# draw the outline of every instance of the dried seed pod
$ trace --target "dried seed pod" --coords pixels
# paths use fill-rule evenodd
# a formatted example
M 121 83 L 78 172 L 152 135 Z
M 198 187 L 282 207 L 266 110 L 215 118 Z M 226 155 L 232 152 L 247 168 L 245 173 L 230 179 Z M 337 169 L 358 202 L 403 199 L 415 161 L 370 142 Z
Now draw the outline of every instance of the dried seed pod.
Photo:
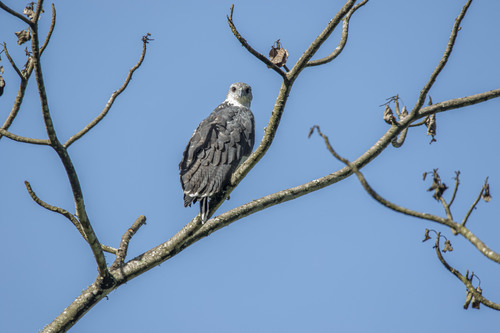
M 437 140 L 433 137 L 436 135 L 436 127 L 437 129 L 436 120 L 436 116 L 437 115 L 433 114 L 429 116 L 428 116 L 425 121 L 425 124 L 427 128 L 427 135 L 431 135 L 432 137 L 432 139 L 430 143 L 434 142 Z
M 425 229 L 425 236 L 424 234 L 425 238 L 421 241 L 424 242 L 428 240 L 432 238 L 429 236 L 429 229 Z
M 472 308 L 476 309 L 480 309 L 480 301 L 478 300 L 473 296 L 472 299 Z M 482 294 L 482 290 L 479 285 L 477 288 L 476 286 L 476 290 L 481 296 Z
M 442 183 L 438 173 L 437 174 L 437 169 L 433 169 L 433 182 L 430 188 L 426 191 L 430 191 L 434 190 L 434 192 L 433 197 L 437 200 L 439 200 L 444 192 L 448 188 L 445 183 Z
M 391 108 L 387 105 L 386 106 L 383 114 L 383 118 L 386 123 L 391 124 L 391 125 L 396 123 L 396 120 L 393 114 L 393 112 Z
M 482 198 L 484 201 L 489 202 L 491 200 L 491 196 L 490 191 L 489 184 L 486 184 L 482 193 Z
M 273 45 L 269 53 L 269 57 L 272 63 L 279 67 L 282 67 L 286 65 L 287 59 L 289 54 L 287 50 L 283 48 L 281 44 L 279 38 Z
M 15 33 L 18 39 L 17 43 L 19 44 L 17 45 L 21 45 L 23 44 L 31 39 L 31 35 L 28 29 L 24 30 L 23 30 L 16 32 Z
M 31 19 L 33 18 L 35 13 L 34 12 L 34 7 L 35 3 L 33 2 L 30 3 L 29 2 L 23 11 L 23 14 L 27 16 L 27 17 Z
M 31 2 L 30 4 L 29 2 L 23 11 L 23 14 L 27 16 L 29 19 L 33 19 L 33 18 L 35 15 L 35 2 Z M 44 11 L 42 7 L 41 13 L 45 12 Z M 37 18 L 40 19 L 40 18 L 41 17 Z
M 448 240 L 446 240 L 444 244 L 444 247 L 442 251 L 445 252 L 449 252 L 447 251 L 452 252 L 453 250 L 453 248 L 450 241 Z
M 0 78 L 0 96 L 2 96 L 4 89 L 5 85 L 5 81 L 1 75 Z
M 401 115 L 400 119 L 402 120 L 407 116 L 408 116 L 409 113 L 406 107 L 407 106 L 403 106 L 401 113 Z

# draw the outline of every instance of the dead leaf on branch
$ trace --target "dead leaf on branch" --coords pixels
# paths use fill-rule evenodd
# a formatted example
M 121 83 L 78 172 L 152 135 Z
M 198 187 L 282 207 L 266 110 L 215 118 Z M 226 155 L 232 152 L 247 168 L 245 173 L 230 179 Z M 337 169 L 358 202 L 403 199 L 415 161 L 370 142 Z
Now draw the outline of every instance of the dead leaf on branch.
M 433 197 L 437 200 L 439 200 L 448 187 L 447 187 L 445 183 L 442 183 L 439 174 L 437 173 L 437 169 L 433 169 L 433 182 L 430 187 L 427 191 L 434 191 Z M 424 179 L 425 181 L 425 176 Z
M 396 123 L 396 120 L 393 114 L 393 112 L 391 108 L 387 105 L 386 105 L 383 116 L 383 118 L 386 123 L 391 124 L 391 125 Z
M 446 240 L 444 244 L 444 248 L 443 248 L 442 252 L 452 252 L 453 250 L 453 248 L 450 241 L 448 240 Z
M 273 45 L 269 53 L 269 57 L 272 63 L 279 67 L 283 67 L 286 65 L 287 59 L 289 54 L 287 50 L 283 48 L 281 44 L 279 38 Z
M 1 75 L 0 78 L 0 96 L 2 96 L 4 89 L 5 85 L 5 81 Z M 3 74 L 3 71 L 2 72 Z
M 430 235 L 429 234 L 430 230 L 429 229 L 425 229 L 425 237 L 422 241 L 422 242 L 426 242 L 426 241 L 431 239 Z
M 31 40 L 31 35 L 28 29 L 24 30 L 23 30 L 16 32 L 15 33 L 18 39 L 17 43 L 19 44 L 17 45 L 21 45 L 30 40 Z
M 491 196 L 490 191 L 489 184 L 486 184 L 482 193 L 482 198 L 484 201 L 489 202 L 491 200 Z
M 480 309 L 480 301 L 478 300 L 473 296 L 472 297 L 472 308 L 476 309 Z M 477 288 L 476 286 L 476 290 L 481 296 L 482 294 L 482 290 L 479 285 Z
M 27 16 L 29 19 L 33 19 L 33 18 L 35 14 L 35 3 L 33 2 L 30 3 L 29 2 L 23 11 L 23 14 Z M 42 8 L 41 13 L 45 12 L 44 11 Z
M 437 115 L 433 114 L 429 116 L 428 116 L 425 121 L 425 125 L 427 126 L 427 135 L 431 135 L 432 137 L 430 144 L 433 142 L 436 142 L 435 136 L 436 134 L 436 116 Z

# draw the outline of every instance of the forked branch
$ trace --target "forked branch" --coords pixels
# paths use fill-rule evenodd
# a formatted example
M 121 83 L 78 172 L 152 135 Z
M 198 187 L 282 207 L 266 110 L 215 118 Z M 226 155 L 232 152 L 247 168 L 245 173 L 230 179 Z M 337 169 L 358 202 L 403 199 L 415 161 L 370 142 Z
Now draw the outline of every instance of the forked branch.
M 244 47 L 253 55 L 261 61 L 268 67 L 271 68 L 281 76 L 282 76 L 283 80 L 287 81 L 288 79 L 286 73 L 281 70 L 277 65 L 273 63 L 266 57 L 262 54 L 257 51 L 251 46 L 248 43 L 242 36 L 237 29 L 234 23 L 233 19 L 234 3 L 230 9 L 230 15 L 226 17 L 231 30 L 236 38 L 242 45 Z
M 8 13 L 16 17 L 21 20 L 27 24 L 31 27 L 33 27 L 35 23 L 31 21 L 27 18 L 21 14 L 13 10 L 7 6 L 1 1 L 0 2 L 0 8 L 7 12 Z
M 131 239 L 139 229 L 143 225 L 146 223 L 146 216 L 140 215 L 128 230 L 124 234 L 121 239 L 121 242 L 116 254 L 116 258 L 114 262 L 110 268 L 111 270 L 116 269 L 123 266 L 124 261 L 127 255 L 129 243 Z
M 352 7 L 344 18 L 343 21 L 342 33 L 341 38 L 338 45 L 331 54 L 323 58 L 315 60 L 311 60 L 307 62 L 306 66 L 316 66 L 328 63 L 335 59 L 343 50 L 346 44 L 348 39 L 349 27 L 349 22 L 351 17 L 353 13 L 368 2 L 368 0 L 365 0 Z
M 76 217 L 65 209 L 55 206 L 49 204 L 39 198 L 32 189 L 31 184 L 27 181 L 25 181 L 25 185 L 30 196 L 37 204 L 46 209 L 59 214 L 63 216 L 69 220 L 76 228 L 84 239 L 88 242 L 87 238 L 83 229 L 80 223 Z M 118 250 L 109 246 L 101 244 L 103 251 L 105 251 L 113 254 L 117 254 Z
M 486 306 L 491 308 L 495 310 L 500 310 L 500 304 L 495 303 L 489 300 L 482 295 L 472 284 L 470 279 L 463 275 L 456 269 L 447 263 L 443 256 L 441 252 L 440 245 L 440 237 L 441 237 L 440 233 L 437 233 L 436 241 L 435 244 L 435 248 L 436 254 L 438 258 L 445 268 L 458 278 L 466 287 L 468 291 L 468 293 L 472 294 L 475 299 Z
M 314 126 L 309 133 L 312 133 L 314 129 L 317 129 L 319 134 L 324 140 L 325 144 L 332 155 L 344 164 L 355 173 L 364 189 L 370 196 L 381 204 L 395 211 L 403 214 L 438 223 L 449 227 L 458 234 L 460 234 L 476 247 L 481 253 L 491 260 L 497 263 L 500 263 L 500 254 L 495 252 L 486 246 L 487 245 L 474 235 L 470 230 L 449 218 L 445 218 L 431 214 L 415 211 L 395 204 L 379 195 L 369 184 L 362 173 L 360 171 L 356 163 L 352 163 L 335 152 L 330 143 L 328 137 L 321 132 L 318 126 Z

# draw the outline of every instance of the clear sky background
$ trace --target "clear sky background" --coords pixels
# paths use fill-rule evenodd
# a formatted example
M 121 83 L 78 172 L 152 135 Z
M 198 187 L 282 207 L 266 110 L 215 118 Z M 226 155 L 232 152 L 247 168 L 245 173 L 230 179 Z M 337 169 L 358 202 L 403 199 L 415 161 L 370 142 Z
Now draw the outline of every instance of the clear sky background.
M 499 325 L 500 313 L 482 306 L 480 310 L 464 310 L 465 287 L 440 264 L 433 250 L 433 241 L 422 243 L 425 227 L 442 231 L 451 241 L 456 251 L 445 255 L 450 264 L 464 273 L 467 268 L 480 276 L 485 297 L 500 303 L 500 266 L 487 260 L 474 247 L 441 226 L 391 212 L 368 196 L 353 177 L 329 187 L 245 218 L 199 242 L 172 259 L 124 285 L 92 309 L 70 332 L 464 332 L 492 330 Z M 118 88 L 140 55 L 142 34 L 153 34 L 145 61 L 103 122 L 69 149 L 82 185 L 89 217 L 102 243 L 117 247 L 123 233 L 141 213 L 147 217 L 147 224 L 134 236 L 129 249 L 129 259 L 169 239 L 198 213 L 198 206 L 184 209 L 177 169 L 183 149 L 196 126 L 223 100 L 230 84 L 241 80 L 252 85 L 257 140 L 261 139 L 279 89 L 280 77 L 244 50 L 230 32 L 226 20 L 232 1 L 93 1 L 56 1 L 57 23 L 53 37 L 43 57 L 43 69 L 53 120 L 62 142 L 78 131 L 101 111 L 112 92 Z M 293 88 L 275 141 L 267 154 L 219 209 L 220 213 L 271 193 L 308 182 L 342 168 L 342 164 L 330 156 L 319 137 L 306 138 L 311 125 L 319 124 L 339 153 L 352 160 L 372 146 L 389 127 L 381 118 L 386 98 L 398 94 L 410 110 L 444 51 L 452 26 L 466 0 L 418 1 L 372 0 L 352 17 L 348 44 L 342 54 L 331 64 L 304 70 Z M 0 211 L 2 270 L 0 277 L 0 332 L 35 332 L 43 328 L 96 279 L 96 266 L 88 246 L 68 220 L 33 203 L 22 182 L 28 180 L 37 194 L 47 202 L 74 211 L 68 180 L 55 153 L 47 148 L 0 139 Z M 442 208 L 426 190 L 431 181 L 422 182 L 422 173 L 437 167 L 444 182 L 452 187 L 455 169 L 461 171 L 461 185 L 452 213 L 460 221 L 479 192 L 486 176 L 490 176 L 492 202 L 480 201 L 467 226 L 491 248 L 500 252 L 499 110 L 500 99 L 437 115 L 437 142 L 431 144 L 424 127 L 412 128 L 402 149 L 390 147 L 362 171 L 375 189 L 389 200 L 416 210 L 444 215 Z M 435 103 L 500 88 L 500 1 L 474 1 L 465 17 L 451 58 L 430 93 Z M 239 30 L 253 47 L 266 55 L 275 40 L 280 39 L 290 55 L 288 64 L 290 68 L 345 1 L 235 1 L 234 19 Z M 22 108 L 10 131 L 37 138 L 46 138 L 33 79 Z M 0 15 L 0 36 L 20 66 L 24 63 L 24 46 L 17 46 L 14 33 L 26 27 L 3 11 Z M 8 115 L 20 82 L 2 54 L 7 87 L 0 101 L 0 123 Z M 329 54 L 337 45 L 339 35 L 336 31 L 315 58 Z M 39 28 L 44 35 L 51 19 L 48 3 Z M 21 12 L 25 3 L 6 0 L 6 4 Z

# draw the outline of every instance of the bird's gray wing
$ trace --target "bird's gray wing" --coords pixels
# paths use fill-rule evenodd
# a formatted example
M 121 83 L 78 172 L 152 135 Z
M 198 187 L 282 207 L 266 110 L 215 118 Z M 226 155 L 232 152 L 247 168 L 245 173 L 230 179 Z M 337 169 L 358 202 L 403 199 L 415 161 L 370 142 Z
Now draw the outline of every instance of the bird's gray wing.
M 245 122 L 238 118 L 236 113 L 230 107 L 219 107 L 206 119 L 200 124 L 193 134 L 184 152 L 182 160 L 179 166 L 180 170 L 181 183 L 185 194 L 185 206 L 202 198 L 222 192 L 229 182 L 232 174 L 244 155 L 248 155 L 251 151 L 253 144 L 253 122 L 245 128 Z

